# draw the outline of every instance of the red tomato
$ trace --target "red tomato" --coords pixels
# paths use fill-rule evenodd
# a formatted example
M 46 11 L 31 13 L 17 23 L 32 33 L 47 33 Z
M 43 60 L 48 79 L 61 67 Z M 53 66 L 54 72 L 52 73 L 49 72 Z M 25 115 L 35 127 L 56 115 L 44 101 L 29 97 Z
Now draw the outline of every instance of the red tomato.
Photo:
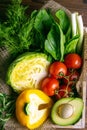
M 55 93 L 56 99 L 66 98 L 64 97 L 69 97 L 71 92 L 72 92 L 72 90 L 70 86 L 65 85 L 61 85 L 60 88 L 56 94 Z
M 82 64 L 82 60 L 80 56 L 77 54 L 74 53 L 66 55 L 65 60 L 64 62 L 67 67 L 67 68 L 78 69 L 80 68 Z
M 67 71 L 67 68 L 65 64 L 61 62 L 55 62 L 51 64 L 49 71 L 52 76 L 56 78 L 56 79 L 61 78 L 66 75 Z
M 49 77 L 45 78 L 42 82 L 41 88 L 43 92 L 47 94 L 49 96 L 53 96 L 54 95 L 56 90 L 59 89 L 59 81 L 56 79 L 52 77 Z
M 67 84 L 72 85 L 76 84 L 77 80 L 78 82 L 79 76 L 80 75 L 77 70 L 71 71 L 68 70 L 66 75 L 63 79 L 64 83 Z

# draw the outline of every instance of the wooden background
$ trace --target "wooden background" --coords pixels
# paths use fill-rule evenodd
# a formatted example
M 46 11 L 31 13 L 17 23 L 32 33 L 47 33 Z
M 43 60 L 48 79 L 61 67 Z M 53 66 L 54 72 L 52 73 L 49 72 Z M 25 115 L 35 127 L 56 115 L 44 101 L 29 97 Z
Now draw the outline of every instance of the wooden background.
M 72 12 L 78 11 L 83 17 L 84 26 L 87 27 L 87 3 L 83 2 L 86 1 L 87 1 L 87 0 L 54 0 L 57 2 L 62 5 L 68 9 Z M 28 11 L 30 12 L 35 9 L 40 9 L 44 4 L 45 2 L 46 4 L 47 0 L 23 0 L 23 4 L 25 5 L 29 5 L 29 10 Z M 0 15 L 4 15 L 3 14 L 7 5 L 10 1 L 11 0 L 0 0 Z M 86 128 L 83 130 L 87 130 L 87 113 L 86 116 Z M 64 130 L 62 129 L 57 129 L 60 130 Z M 87 111 L 87 107 L 86 105 L 86 109 Z

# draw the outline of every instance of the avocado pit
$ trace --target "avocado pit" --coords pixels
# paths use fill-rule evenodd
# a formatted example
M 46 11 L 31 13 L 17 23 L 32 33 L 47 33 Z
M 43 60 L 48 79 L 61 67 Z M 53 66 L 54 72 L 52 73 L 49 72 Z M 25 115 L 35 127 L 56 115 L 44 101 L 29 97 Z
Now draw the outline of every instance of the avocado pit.
M 61 104 L 58 108 L 58 112 L 57 112 L 59 116 L 60 117 L 64 119 L 71 117 L 74 111 L 74 109 L 72 105 L 68 103 L 64 103 L 66 104 Z

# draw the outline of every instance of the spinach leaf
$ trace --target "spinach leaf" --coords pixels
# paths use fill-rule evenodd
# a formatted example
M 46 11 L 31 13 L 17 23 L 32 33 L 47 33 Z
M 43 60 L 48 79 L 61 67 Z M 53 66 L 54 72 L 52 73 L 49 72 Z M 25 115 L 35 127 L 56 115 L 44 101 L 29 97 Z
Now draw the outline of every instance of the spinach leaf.
M 72 39 L 71 38 L 68 42 L 67 44 L 66 42 L 65 50 L 65 54 L 72 53 L 76 53 L 76 47 L 79 39 L 79 35 L 74 36 Z
M 47 38 L 45 42 L 45 50 L 51 54 L 49 55 L 53 55 L 51 56 L 56 60 L 61 60 L 62 61 L 63 60 L 64 52 L 64 45 L 65 39 L 62 31 L 60 27 L 61 26 L 56 25 L 58 24 L 53 24 L 53 25 L 47 36 Z
M 68 16 L 64 10 L 60 9 L 55 13 L 57 14 L 55 14 L 59 21 L 59 24 L 61 28 L 62 29 L 64 34 L 66 34 L 67 30 L 68 30 L 70 23 L 70 21 Z
M 54 32 L 54 25 L 49 32 L 46 40 L 45 41 L 45 50 L 49 53 L 51 54 L 49 55 L 53 55 L 52 56 L 56 61 L 57 59 L 56 51 L 57 47 L 56 42 L 59 42 L 59 37 L 57 41 L 56 32 L 55 30 Z M 59 52 L 58 54 L 60 54 Z
M 39 38 L 39 42 L 38 45 L 39 43 L 42 50 L 44 48 L 44 44 L 45 40 L 47 37 L 47 35 L 52 25 L 53 20 L 52 19 L 48 13 L 46 9 L 43 9 L 39 10 L 39 11 L 37 15 L 35 20 L 34 27 L 35 28 L 37 32 L 36 35 L 39 34 L 38 40 Z M 35 37 L 36 37 L 36 36 L 35 35 Z
M 53 21 L 52 20 L 52 19 L 46 10 L 47 9 L 41 9 L 38 13 L 36 19 L 35 18 L 35 22 L 34 26 L 37 31 L 41 33 L 45 36 L 47 35 L 51 27 Z
M 64 48 L 65 39 L 65 35 L 64 35 L 62 30 L 60 26 L 58 25 L 60 32 L 60 53 L 61 57 L 60 55 L 60 61 L 63 61 L 64 59 L 64 52 L 65 46 Z
M 72 29 L 71 24 L 70 24 L 67 31 L 65 35 L 66 41 L 69 41 L 71 39 L 72 35 Z

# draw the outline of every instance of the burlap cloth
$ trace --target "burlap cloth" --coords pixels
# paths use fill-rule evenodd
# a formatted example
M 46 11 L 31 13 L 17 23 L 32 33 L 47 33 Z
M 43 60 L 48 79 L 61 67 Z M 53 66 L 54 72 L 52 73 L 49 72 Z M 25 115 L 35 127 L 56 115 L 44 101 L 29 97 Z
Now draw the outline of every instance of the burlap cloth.
M 9 59 L 10 57 L 8 53 L 5 49 L 6 48 L 0 48 L 0 92 L 3 92 L 9 94 L 10 92 L 10 87 L 6 85 L 8 84 L 5 83 L 6 72 L 9 65 Z M 80 79 L 80 80 L 77 85 L 77 88 L 79 92 L 80 92 L 82 97 L 84 101 L 84 106 L 85 106 L 86 96 L 85 97 L 86 93 L 85 94 L 86 90 L 86 70 L 87 66 L 86 68 L 87 62 L 86 64 L 87 60 L 86 58 L 87 54 L 87 47 L 86 47 L 87 45 L 85 43 L 87 43 L 87 35 L 85 35 L 86 41 L 85 39 L 83 51 L 83 58 L 84 62 L 82 72 Z M 15 117 L 12 118 L 7 122 L 5 126 L 5 130 L 28 130 L 28 129 L 24 127 L 19 124 Z M 47 7 L 51 8 L 52 12 L 56 12 L 55 11 L 61 8 L 65 10 L 68 15 L 70 16 L 70 11 L 59 4 L 52 0 L 49 0 L 51 1 L 47 1 L 49 2 L 45 4 L 42 8 L 49 8 Z M 51 122 L 49 117 L 46 122 L 38 128 L 35 130 L 53 130 L 59 128 L 63 128 L 61 127 L 53 124 L 52 121 Z M 84 112 L 82 118 L 78 123 L 73 126 L 65 127 L 68 128 L 83 128 L 85 124 L 85 107 L 84 108 Z M 87 30 L 87 28 L 84 28 L 84 34 L 86 34 Z

